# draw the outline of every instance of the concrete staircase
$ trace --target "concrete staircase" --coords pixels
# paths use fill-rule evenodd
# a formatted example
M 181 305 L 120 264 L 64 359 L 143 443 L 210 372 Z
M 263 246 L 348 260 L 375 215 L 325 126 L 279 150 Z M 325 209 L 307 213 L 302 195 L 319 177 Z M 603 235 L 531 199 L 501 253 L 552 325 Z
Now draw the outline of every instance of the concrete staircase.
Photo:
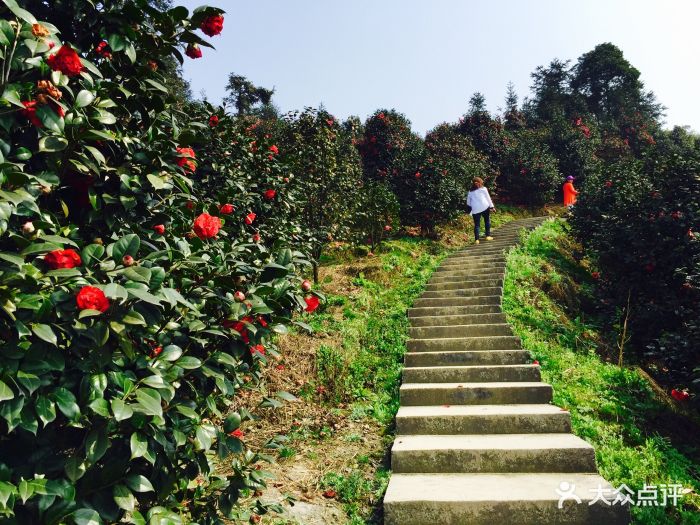
M 590 505 L 599 486 L 605 490 L 612 488 L 597 472 L 593 447 L 571 433 L 570 414 L 551 404 L 552 387 L 541 382 L 539 366 L 530 363 L 530 356 L 512 332 L 500 308 L 505 267 L 505 251 L 517 243 L 520 229 L 537 227 L 545 218 L 535 218 L 511 222 L 494 233 L 494 239 L 463 250 L 447 258 L 434 274 L 425 292 L 408 312 L 411 324 L 400 396 L 401 405 L 396 417 L 397 436 L 392 449 L 392 475 L 384 500 L 384 516 L 386 525 L 441 524 L 527 525 L 540 524 L 628 524 L 630 519 L 627 506 L 609 506 L 600 501 Z M 581 504 L 570 499 L 558 508 L 563 482 L 573 486 Z

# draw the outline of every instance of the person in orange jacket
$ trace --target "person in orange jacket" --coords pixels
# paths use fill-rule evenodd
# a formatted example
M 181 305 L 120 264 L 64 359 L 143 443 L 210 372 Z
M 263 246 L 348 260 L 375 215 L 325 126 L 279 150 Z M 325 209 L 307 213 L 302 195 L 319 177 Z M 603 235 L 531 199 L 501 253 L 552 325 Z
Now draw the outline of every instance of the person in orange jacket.
M 564 205 L 570 208 L 576 203 L 576 197 L 579 193 L 573 186 L 574 176 L 567 176 L 566 181 L 563 186 L 563 201 Z

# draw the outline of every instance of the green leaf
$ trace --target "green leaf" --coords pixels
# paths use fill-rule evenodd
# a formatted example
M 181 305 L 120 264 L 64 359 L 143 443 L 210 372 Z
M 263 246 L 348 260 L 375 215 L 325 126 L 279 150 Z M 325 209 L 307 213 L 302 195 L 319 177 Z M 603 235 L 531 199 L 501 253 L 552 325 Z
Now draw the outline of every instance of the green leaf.
M 104 156 L 100 150 L 95 147 L 91 146 L 85 146 L 85 149 L 87 149 L 98 163 L 100 165 L 105 165 L 107 162 Z
M 132 43 L 128 43 L 125 49 L 125 53 L 133 65 L 136 61 L 136 50 Z
M 139 313 L 133 310 L 131 310 L 122 318 L 122 322 L 126 324 L 147 326 L 145 318 Z
M 199 449 L 203 450 L 207 450 L 211 448 L 212 442 L 212 436 L 210 432 L 210 426 L 206 425 L 201 425 L 196 428 L 195 437 L 195 444 Z
M 117 34 L 111 34 L 108 38 L 108 42 L 110 47 L 113 52 L 118 52 L 124 50 L 125 46 L 126 46 L 126 42 L 125 38 L 121 35 Z
M 159 306 L 161 305 L 161 301 L 155 296 L 149 292 L 142 289 L 129 287 L 127 288 L 129 295 L 148 303 Z
M 71 456 L 66 462 L 64 466 L 64 470 L 70 481 L 74 483 L 83 476 L 86 470 L 86 467 L 81 457 L 76 456 Z
M 59 116 L 50 106 L 47 105 L 43 106 L 39 106 L 36 110 L 36 114 L 46 129 L 61 134 L 64 130 L 64 119 Z
M 72 517 L 76 525 L 104 525 L 98 513 L 94 510 L 85 508 L 87 509 L 80 509 L 75 512 Z
M 39 142 L 39 152 L 56 152 L 64 150 L 68 145 L 68 140 L 62 137 L 50 135 L 41 138 Z
M 2 0 L 12 12 L 16 16 L 20 19 L 30 24 L 36 24 L 37 22 L 36 18 L 29 12 L 19 7 L 15 0 Z
M 53 397 L 60 411 L 69 419 L 76 419 L 80 414 L 80 409 L 72 392 L 62 387 L 58 387 L 52 394 Z
M 151 270 L 148 268 L 138 266 L 136 267 L 131 267 L 127 268 L 124 272 L 124 276 L 131 280 L 144 283 L 149 285 L 151 278 Z
M 167 187 L 166 182 L 164 178 L 153 174 L 147 174 L 147 178 L 153 187 L 153 188 L 157 190 L 161 190 Z
M 202 367 L 202 362 L 197 358 L 189 356 L 185 356 L 176 361 L 176 365 L 177 365 L 184 369 L 196 369 Z
M 86 458 L 93 464 L 101 459 L 109 447 L 109 441 L 107 435 L 107 431 L 105 427 L 92 430 L 87 437 L 85 446 L 86 454 Z
M 22 480 L 18 486 L 18 493 L 23 503 L 27 503 L 25 502 L 34 494 L 34 489 L 32 485 L 25 480 Z
M 164 348 L 162 353 L 160 354 L 159 359 L 171 362 L 176 361 L 179 359 L 183 352 L 179 346 L 173 345 L 169 345 Z
M 18 256 L 5 253 L 0 253 L 0 258 L 17 266 L 20 267 L 24 264 L 24 258 Z
M 61 269 L 51 270 L 46 273 L 46 276 L 51 277 L 64 278 L 77 277 L 82 275 L 82 273 L 79 269 L 75 268 L 59 268 Z
M 111 406 L 114 417 L 117 421 L 122 421 L 130 418 L 133 414 L 133 409 L 122 400 L 117 398 L 116 398 L 111 401 Z
M 112 257 L 120 264 L 125 255 L 130 255 L 135 258 L 140 247 L 140 238 L 135 234 L 130 234 L 121 238 L 113 245 L 112 252 Z
M 85 107 L 89 105 L 93 102 L 95 98 L 95 94 L 87 90 L 81 90 L 76 97 L 75 102 L 76 107 L 80 108 Z
M 90 265 L 98 263 L 104 254 L 105 250 L 104 246 L 97 244 L 92 244 L 87 246 L 82 250 L 81 255 L 82 260 L 85 265 Z
M 0 381 L 0 401 L 4 401 L 13 399 L 15 396 L 14 392 L 10 389 L 8 385 L 2 381 Z
M 28 149 L 24 147 L 20 147 L 15 150 L 15 156 L 18 160 L 22 161 L 26 161 L 32 158 L 32 152 Z
M 137 406 L 139 407 L 139 411 L 147 415 L 158 416 L 162 416 L 161 397 L 157 390 L 147 388 L 141 388 L 136 392 Z
M 57 338 L 53 330 L 49 325 L 43 324 L 36 324 L 31 327 L 33 333 L 42 340 L 47 342 L 57 347 Z
M 144 435 L 137 432 L 134 432 L 131 436 L 130 441 L 131 459 L 142 457 L 147 453 L 148 445 L 147 439 Z
M 35 374 L 26 372 L 22 370 L 18 370 L 16 376 L 19 383 L 28 391 L 30 395 L 35 391 L 41 386 L 41 381 L 39 377 Z
M 119 484 L 114 487 L 113 492 L 114 500 L 117 505 L 121 508 L 127 511 L 133 511 L 136 504 L 136 500 L 132 492 L 124 485 Z
M 38 396 L 35 406 L 36 412 L 43 424 L 45 426 L 55 420 L 56 416 L 56 412 L 55 403 L 46 397 L 44 396 Z
M 289 401 L 296 401 L 299 399 L 290 393 L 285 391 L 277 391 L 276 396 L 284 400 Z
M 151 79 L 146 78 L 145 81 L 152 86 L 161 91 L 165 93 L 168 93 L 168 89 L 166 87 L 159 83 Z
M 126 483 L 130 489 L 134 491 L 139 493 L 150 492 L 155 491 L 153 486 L 149 480 L 145 476 L 141 475 L 131 475 L 126 478 Z
M 88 406 L 97 414 L 106 418 L 110 418 L 111 416 L 109 408 L 109 403 L 103 398 L 97 398 L 91 402 Z

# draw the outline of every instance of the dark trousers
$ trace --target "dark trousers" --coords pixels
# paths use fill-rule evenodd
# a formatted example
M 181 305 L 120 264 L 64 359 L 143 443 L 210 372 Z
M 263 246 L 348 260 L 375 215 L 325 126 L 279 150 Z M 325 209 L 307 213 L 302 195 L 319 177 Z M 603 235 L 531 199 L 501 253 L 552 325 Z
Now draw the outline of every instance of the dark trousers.
M 485 234 L 487 237 L 490 236 L 490 209 L 484 210 L 484 212 L 473 214 L 474 226 L 474 230 L 475 240 L 479 240 L 480 234 L 480 225 L 481 219 L 483 216 L 485 229 Z

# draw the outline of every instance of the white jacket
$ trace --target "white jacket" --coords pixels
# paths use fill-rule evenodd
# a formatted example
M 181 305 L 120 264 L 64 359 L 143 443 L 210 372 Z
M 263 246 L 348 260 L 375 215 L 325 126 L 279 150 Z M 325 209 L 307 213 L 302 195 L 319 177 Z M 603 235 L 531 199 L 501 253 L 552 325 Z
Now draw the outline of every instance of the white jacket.
M 494 207 L 492 200 L 486 187 L 481 187 L 468 193 L 467 201 L 467 205 L 471 207 L 471 215 L 483 212 Z

